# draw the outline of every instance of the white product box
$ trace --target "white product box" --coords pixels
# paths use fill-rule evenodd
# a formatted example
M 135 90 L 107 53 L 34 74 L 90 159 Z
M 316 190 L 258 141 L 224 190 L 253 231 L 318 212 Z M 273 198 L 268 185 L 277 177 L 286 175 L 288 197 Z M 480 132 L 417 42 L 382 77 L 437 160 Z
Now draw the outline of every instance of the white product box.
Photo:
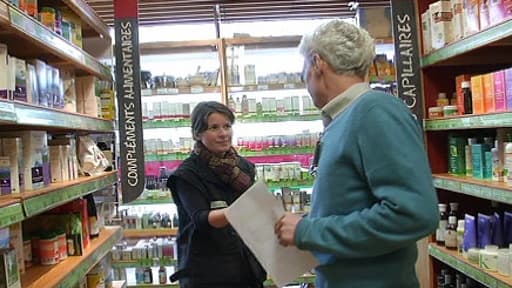
M 38 104 L 39 100 L 39 93 L 37 77 L 35 66 L 33 64 L 27 63 L 26 69 L 27 73 L 27 102 L 31 103 Z
M 25 60 L 19 59 L 13 57 L 14 73 L 14 82 L 13 99 L 19 101 L 27 102 L 27 75 L 26 64 Z
M 424 55 L 429 54 L 432 50 L 432 42 L 431 33 L 432 35 L 431 28 L 431 18 L 430 11 L 428 8 L 421 16 L 422 31 L 423 41 L 423 53 Z
M 17 137 L 11 138 L 1 138 L 2 148 L 2 156 L 8 157 L 10 162 L 11 178 L 11 191 L 13 194 L 18 193 L 24 190 L 24 180 L 23 149 L 22 142 L 21 138 Z
M 71 71 L 61 70 L 62 76 L 63 87 L 64 99 L 64 111 L 75 113 L 77 112 L 77 99 L 75 82 L 75 78 L 73 72 Z
M 0 78 L 0 99 L 8 99 L 8 77 L 4 77 L 9 74 L 8 73 L 8 60 L 7 45 L 3 44 L 0 43 L 0 75 L 5 75 Z
M 7 76 L 8 86 L 7 84 L 8 90 L 8 99 L 12 100 L 13 98 L 14 93 L 16 85 L 16 58 L 12 56 L 8 56 L 8 67 Z
M 463 38 L 464 36 L 464 21 L 465 23 L 464 16 L 463 1 L 461 0 L 451 0 L 451 3 L 453 15 L 453 31 L 454 39 L 455 41 Z
M 454 40 L 452 19 L 453 21 L 453 15 L 451 7 L 451 1 L 438 1 L 430 4 L 429 8 L 431 16 L 431 28 L 432 32 L 431 36 L 432 40 L 432 49 L 440 49 Z

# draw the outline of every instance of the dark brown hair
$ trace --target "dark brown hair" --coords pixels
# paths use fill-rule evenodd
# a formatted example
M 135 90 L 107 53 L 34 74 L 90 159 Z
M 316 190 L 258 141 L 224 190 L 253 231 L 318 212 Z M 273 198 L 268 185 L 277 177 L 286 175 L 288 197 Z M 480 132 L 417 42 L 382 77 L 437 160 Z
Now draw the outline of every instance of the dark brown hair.
M 208 117 L 213 113 L 219 113 L 227 117 L 229 121 L 233 124 L 235 120 L 235 117 L 232 111 L 225 105 L 219 102 L 213 101 L 204 101 L 197 104 L 193 110 L 191 116 L 191 121 L 192 137 L 196 140 L 199 133 L 206 131 L 208 128 Z

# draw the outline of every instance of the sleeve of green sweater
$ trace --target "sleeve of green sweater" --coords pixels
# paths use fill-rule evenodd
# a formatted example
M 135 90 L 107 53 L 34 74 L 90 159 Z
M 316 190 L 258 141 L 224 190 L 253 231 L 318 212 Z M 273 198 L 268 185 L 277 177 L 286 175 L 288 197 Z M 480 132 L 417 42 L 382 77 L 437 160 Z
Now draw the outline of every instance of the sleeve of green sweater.
M 360 163 L 355 165 L 363 165 L 364 176 L 371 194 L 377 199 L 373 205 L 361 210 L 357 210 L 345 215 L 334 215 L 327 217 L 313 218 L 305 217 L 299 222 L 295 234 L 297 248 L 332 254 L 342 258 L 364 258 L 387 254 L 410 244 L 435 231 L 439 219 L 436 196 L 420 130 L 417 123 L 406 109 L 386 102 L 374 105 L 357 121 L 360 125 L 355 131 L 354 141 L 358 143 Z

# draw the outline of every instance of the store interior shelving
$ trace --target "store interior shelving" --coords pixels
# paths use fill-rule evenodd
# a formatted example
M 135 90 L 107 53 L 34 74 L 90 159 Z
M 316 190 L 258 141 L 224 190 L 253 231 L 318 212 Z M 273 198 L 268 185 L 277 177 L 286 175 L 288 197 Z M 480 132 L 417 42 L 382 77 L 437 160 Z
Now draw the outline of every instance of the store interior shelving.
M 461 215 L 482 213 L 486 214 L 510 210 L 512 202 L 512 187 L 501 181 L 449 174 L 449 158 L 454 156 L 449 153 L 449 137 L 479 138 L 480 142 L 485 137 L 494 138 L 499 141 L 499 163 L 503 164 L 503 141 L 504 143 L 503 131 L 512 126 L 510 111 L 491 112 L 484 114 L 470 114 L 431 119 L 425 117 L 423 124 L 427 151 L 433 174 L 433 181 L 440 203 L 458 202 Z M 456 76 L 462 75 L 473 76 L 495 72 L 512 66 L 512 60 L 508 55 L 512 45 L 512 20 L 505 18 L 502 22 L 455 41 L 420 58 L 424 100 L 424 115 L 428 115 L 428 107 L 437 106 L 436 100 L 439 92 L 456 92 Z M 423 266 L 430 270 L 428 287 L 435 287 L 443 267 L 450 267 L 486 287 L 512 287 L 512 277 L 500 275 L 496 272 L 491 272 L 468 260 L 456 251 L 450 250 L 436 243 L 433 235 L 429 241 L 426 261 Z M 417 15 L 424 13 L 434 1 L 426 0 L 416 0 Z M 424 44 L 422 39 L 419 44 Z

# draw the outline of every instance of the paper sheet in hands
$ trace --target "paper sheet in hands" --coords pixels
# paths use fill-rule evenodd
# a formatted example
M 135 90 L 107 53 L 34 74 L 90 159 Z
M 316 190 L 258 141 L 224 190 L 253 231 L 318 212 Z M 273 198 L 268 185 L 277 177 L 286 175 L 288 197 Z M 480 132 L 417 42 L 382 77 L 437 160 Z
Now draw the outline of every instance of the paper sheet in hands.
M 274 232 L 274 225 L 285 213 L 282 202 L 275 198 L 273 194 L 269 192 L 267 187 L 262 181 L 258 181 L 238 198 L 235 202 L 230 205 L 226 212 L 226 217 L 245 243 L 260 262 L 277 286 L 282 287 L 287 284 L 292 282 L 297 278 L 318 265 L 317 261 L 309 251 L 302 251 L 294 247 L 284 247 L 279 244 L 277 237 Z

